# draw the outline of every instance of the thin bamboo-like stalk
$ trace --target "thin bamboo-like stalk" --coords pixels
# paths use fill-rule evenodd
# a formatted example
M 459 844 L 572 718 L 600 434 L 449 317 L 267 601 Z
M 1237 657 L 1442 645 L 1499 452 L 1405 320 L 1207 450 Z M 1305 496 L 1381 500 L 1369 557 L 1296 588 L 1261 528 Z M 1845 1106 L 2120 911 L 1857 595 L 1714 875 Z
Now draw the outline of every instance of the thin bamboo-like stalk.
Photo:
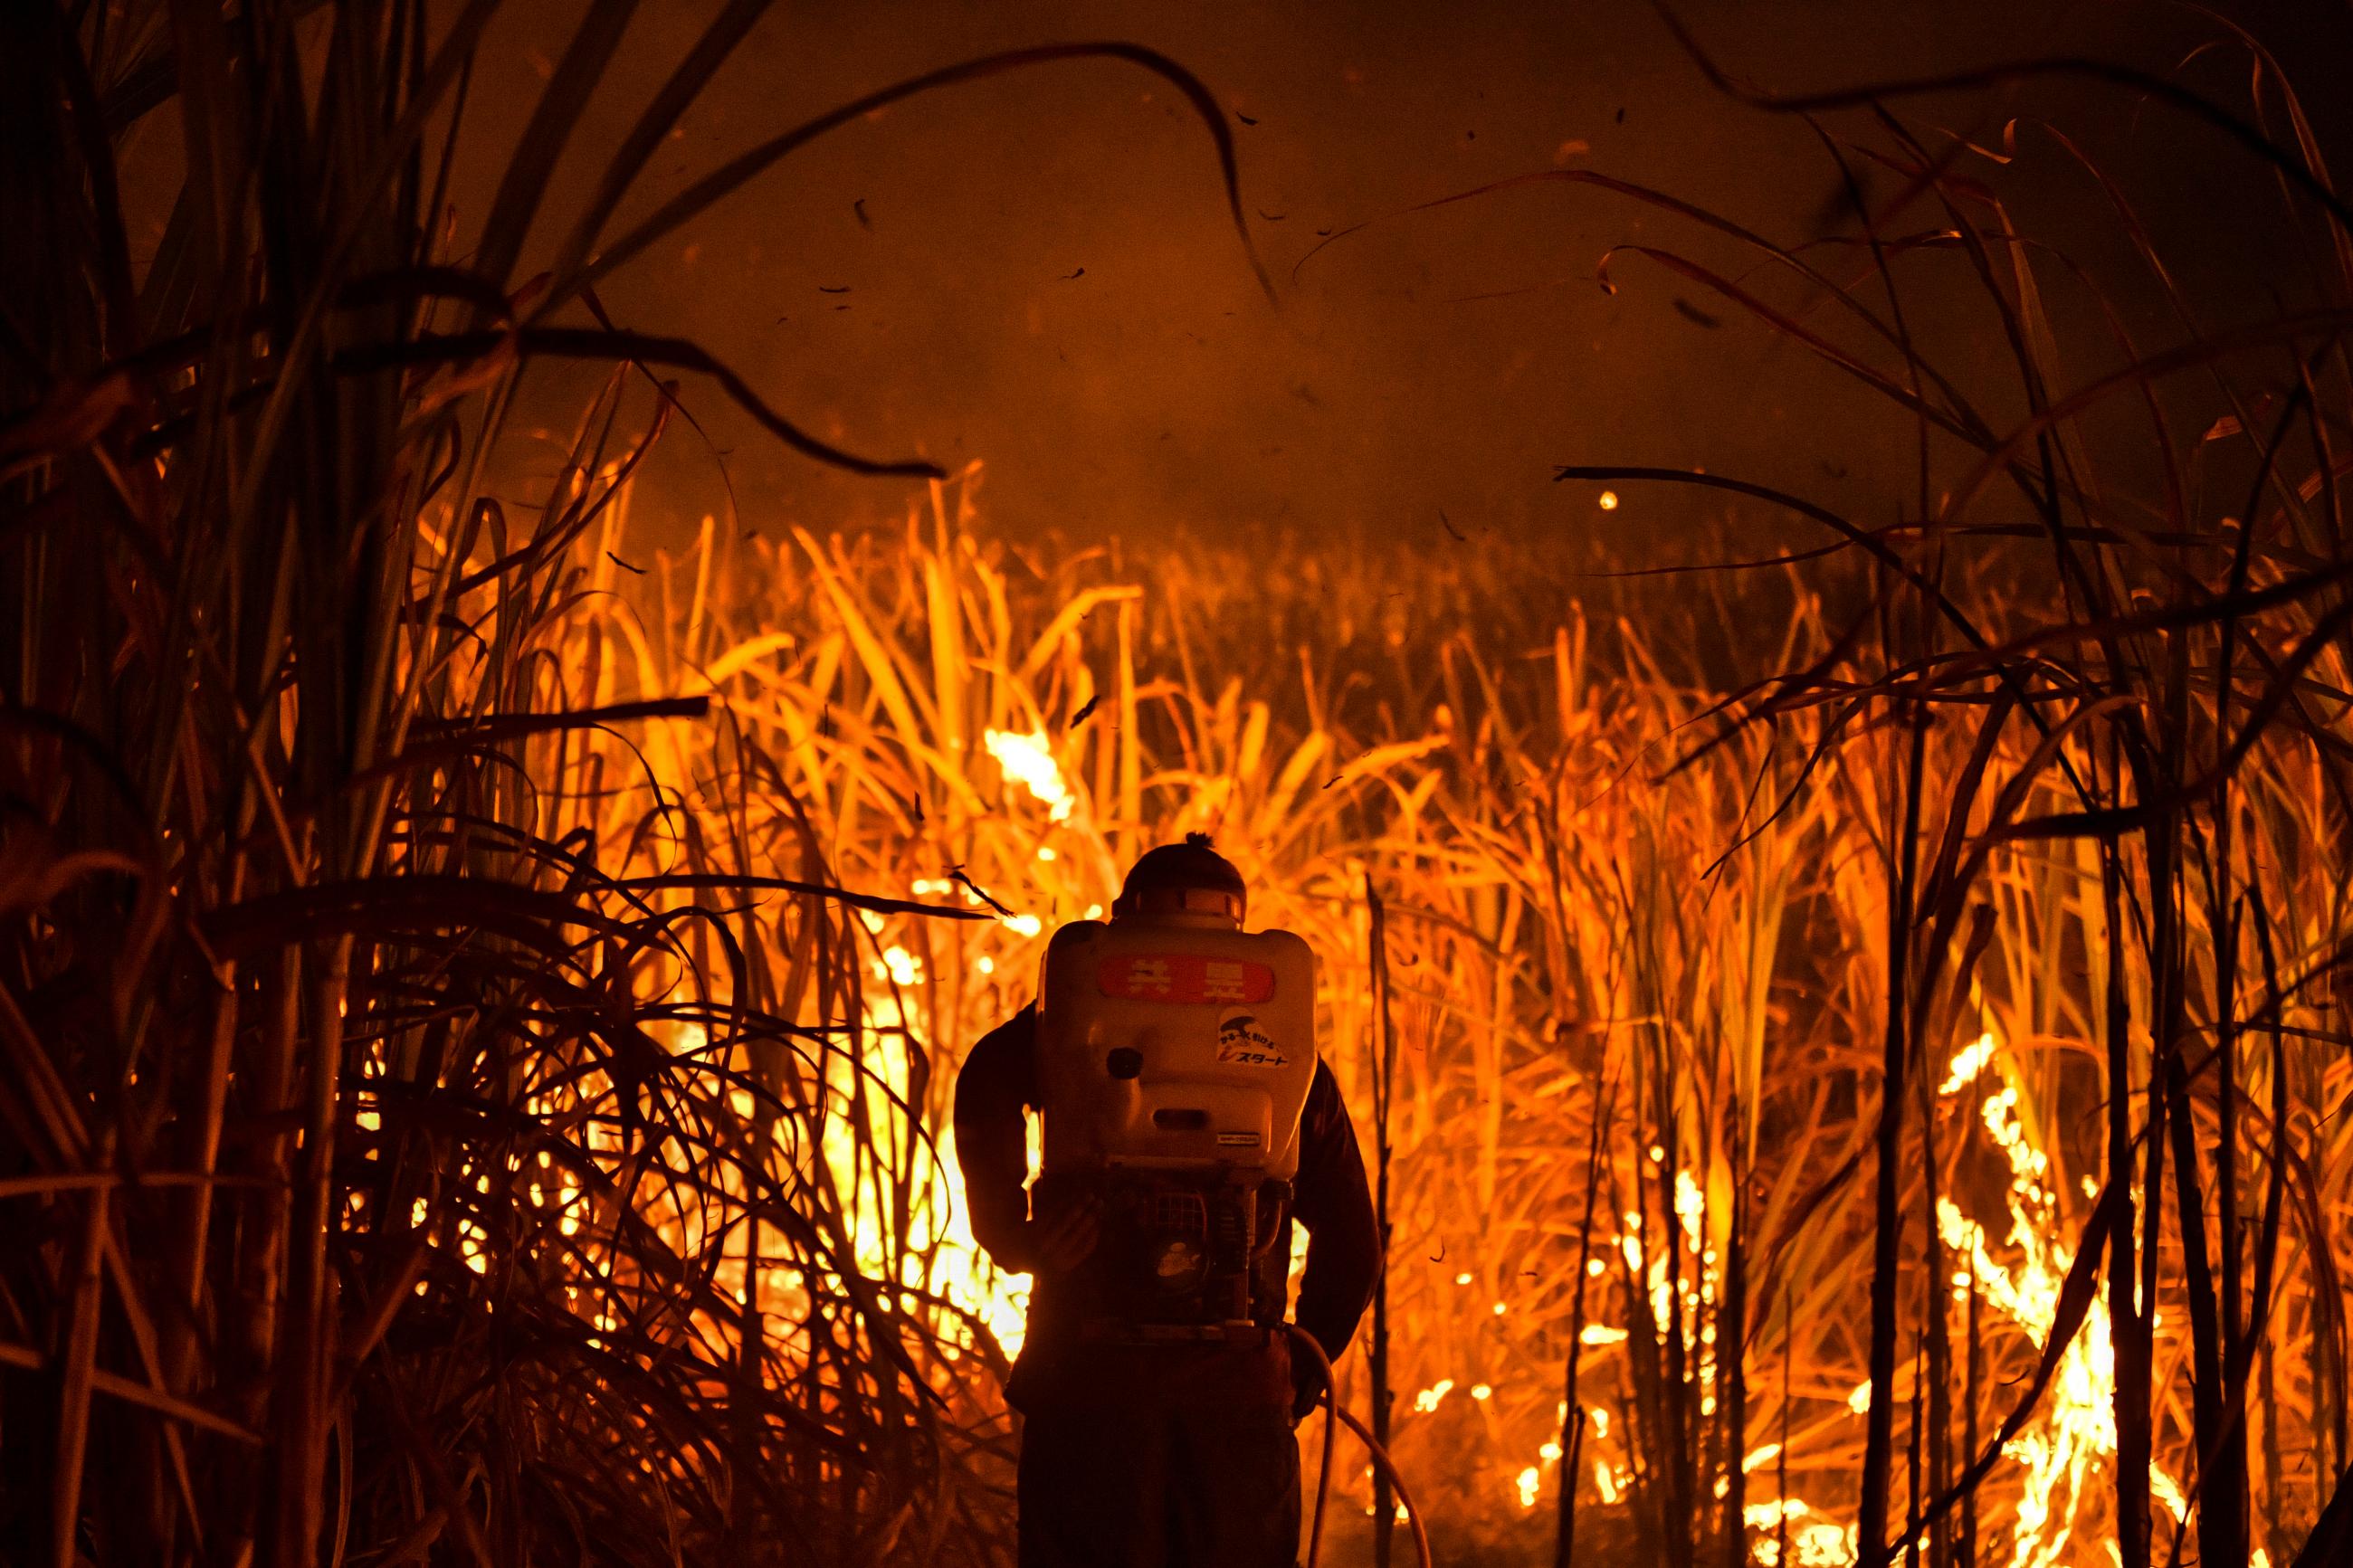
M 1375 1282 L 1369 1351 L 1370 1420 L 1374 1441 L 1386 1452 L 1390 1442 L 1393 1394 L 1390 1379 L 1391 1312 L 1387 1262 L 1391 1242 L 1390 1194 L 1391 1151 L 1389 1112 L 1397 1067 L 1395 1029 L 1391 1015 L 1386 910 L 1376 886 L 1368 874 L 1364 884 L 1371 963 L 1373 1030 L 1370 1037 L 1375 1160 L 1374 1199 L 1377 1232 L 1382 1243 L 1383 1265 Z M 1376 1476 L 1373 1488 L 1373 1554 L 1377 1568 L 1387 1568 L 1392 1553 L 1395 1521 L 1391 1479 L 1385 1470 Z

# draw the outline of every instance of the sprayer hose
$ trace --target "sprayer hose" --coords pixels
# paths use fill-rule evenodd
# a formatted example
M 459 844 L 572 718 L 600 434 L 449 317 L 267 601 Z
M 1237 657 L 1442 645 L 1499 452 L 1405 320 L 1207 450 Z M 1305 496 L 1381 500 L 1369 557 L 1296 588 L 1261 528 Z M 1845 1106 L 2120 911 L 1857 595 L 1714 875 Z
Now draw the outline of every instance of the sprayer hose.
M 1306 1568 L 1317 1568 L 1331 1476 L 1335 1422 L 1344 1423 L 1364 1441 L 1375 1463 L 1388 1478 L 1406 1512 L 1420 1568 L 1432 1568 L 1431 1553 L 1420 1514 L 1387 1450 L 1357 1418 L 1336 1403 L 1336 1382 L 1329 1358 L 1314 1336 L 1293 1323 L 1282 1324 L 1295 1344 L 1305 1346 L 1323 1373 L 1323 1404 L 1327 1415 Z

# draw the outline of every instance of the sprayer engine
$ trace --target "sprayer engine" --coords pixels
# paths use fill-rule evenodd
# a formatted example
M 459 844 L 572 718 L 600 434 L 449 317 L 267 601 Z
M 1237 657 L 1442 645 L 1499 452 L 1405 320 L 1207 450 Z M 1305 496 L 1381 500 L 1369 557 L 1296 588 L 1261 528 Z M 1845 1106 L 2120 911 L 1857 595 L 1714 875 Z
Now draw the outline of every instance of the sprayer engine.
M 1281 1235 L 1299 1156 L 1299 1124 L 1316 1064 L 1314 1027 L 1314 958 L 1305 942 L 1286 931 L 1250 932 L 1135 919 L 1067 924 L 1050 942 L 1041 973 L 1038 1060 L 1043 1113 L 1043 1161 L 1033 1201 L 1042 1215 L 1084 1193 L 1102 1200 L 1103 1235 L 1090 1269 L 1098 1310 L 1145 1334 L 1248 1321 L 1255 1316 L 1252 1286 L 1261 1258 Z

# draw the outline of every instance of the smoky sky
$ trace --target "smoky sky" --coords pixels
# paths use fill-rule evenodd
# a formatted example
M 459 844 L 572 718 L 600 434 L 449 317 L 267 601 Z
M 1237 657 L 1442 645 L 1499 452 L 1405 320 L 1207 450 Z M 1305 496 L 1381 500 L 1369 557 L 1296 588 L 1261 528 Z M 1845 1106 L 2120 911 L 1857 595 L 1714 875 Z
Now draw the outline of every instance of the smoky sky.
M 896 79 L 988 51 L 1048 42 L 1123 38 L 1166 52 L 1208 83 L 1236 137 L 1248 229 L 1278 293 L 1262 295 L 1227 214 L 1210 136 L 1171 85 L 1122 62 L 1060 63 L 934 93 L 839 130 L 790 158 L 607 281 L 601 301 L 622 325 L 697 339 L 787 416 L 862 454 L 985 464 L 984 511 L 1009 535 L 1144 539 L 1182 529 L 1235 540 L 1274 527 L 1339 540 L 1493 533 L 1598 538 L 1635 555 L 1689 528 L 1707 500 L 1636 493 L 1605 515 L 1590 489 L 1551 483 L 1557 463 L 1694 465 L 1788 487 L 1873 521 L 1892 521 L 1914 492 L 1906 433 L 1878 401 L 1639 248 L 1677 248 L 1754 283 L 1761 264 L 1686 222 L 1596 189 L 1542 183 L 1419 214 L 1414 205 L 1534 171 L 1583 168 L 1662 189 L 1787 244 L 1843 229 L 1840 174 L 1813 127 L 1737 104 L 1712 88 L 1651 6 L 1630 0 L 1410 5 L 882 1 L 772 11 L 710 86 L 635 190 L 613 232 L 758 139 Z M 1907 101 L 1904 112 L 2000 151 L 2005 121 L 2022 117 L 2011 163 L 1979 163 L 2026 227 L 2119 279 L 2125 315 L 2158 334 L 2165 313 L 2085 175 L 2032 121 L 2060 123 L 2130 191 L 2191 292 L 2218 318 L 2269 313 L 2300 289 L 2273 191 L 2219 136 L 2109 88 L 2052 82 Z M 1783 90 L 1831 87 L 2058 53 L 2117 58 L 2242 102 L 2250 64 L 2211 22 L 2181 5 L 1716 2 L 1677 13 L 1730 69 Z M 669 539 L 733 497 L 745 527 L 859 528 L 902 515 L 911 487 L 827 472 L 767 438 L 692 376 L 682 390 L 702 430 L 672 429 L 639 487 L 640 527 Z M 522 271 L 543 262 L 601 163 L 716 8 L 669 0 L 644 7 L 547 195 Z M 509 6 L 473 82 L 456 197 L 460 237 L 479 222 L 507 145 L 578 16 L 575 5 Z M 2308 4 L 2233 10 L 2280 55 L 2328 148 L 2344 145 L 2348 13 Z M 1998 374 L 2000 334 L 1955 258 L 1918 263 L 1915 331 L 1964 374 Z M 539 374 L 522 423 L 562 436 L 589 382 L 576 372 Z M 2054 268 L 2052 309 L 2065 325 L 2093 319 Z M 1856 177 L 1883 200 L 1898 177 L 1855 157 Z

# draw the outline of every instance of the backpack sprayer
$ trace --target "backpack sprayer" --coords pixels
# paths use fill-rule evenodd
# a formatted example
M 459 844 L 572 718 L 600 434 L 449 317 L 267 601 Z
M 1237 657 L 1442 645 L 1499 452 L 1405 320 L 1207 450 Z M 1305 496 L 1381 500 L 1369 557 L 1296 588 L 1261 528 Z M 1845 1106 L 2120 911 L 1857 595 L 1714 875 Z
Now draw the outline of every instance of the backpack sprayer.
M 1179 912 L 1065 924 L 1049 942 L 1040 986 L 1038 1058 L 1044 1142 L 1038 1196 L 1041 1208 L 1091 1194 L 1103 1206 L 1103 1234 L 1092 1271 L 1095 1336 L 1153 1341 L 1247 1339 L 1281 1319 L 1258 1277 L 1281 1236 L 1299 1160 L 1299 1123 L 1315 1068 L 1314 1033 L 1314 957 L 1303 941 L 1287 931 L 1244 933 L 1214 914 Z
M 1077 921 L 1060 927 L 1049 942 L 1040 977 L 1037 1059 L 1043 1125 L 1041 1166 L 1032 1200 L 1040 1215 L 1091 1196 L 1103 1205 L 1103 1237 L 1088 1265 L 1090 1336 L 1124 1342 L 1255 1342 L 1283 1331 L 1322 1368 L 1326 1424 L 1308 1563 L 1314 1568 L 1329 1489 L 1334 1421 L 1345 1422 L 1365 1439 L 1405 1504 L 1423 1564 L 1430 1560 L 1419 1518 L 1386 1453 L 1334 1397 L 1331 1364 L 1314 1338 L 1282 1318 L 1289 1258 L 1272 1255 L 1283 1237 L 1300 1155 L 1300 1121 L 1316 1069 L 1314 952 L 1288 931 L 1242 931 L 1245 894 L 1239 873 L 1198 834 L 1139 859 L 1108 921 Z

